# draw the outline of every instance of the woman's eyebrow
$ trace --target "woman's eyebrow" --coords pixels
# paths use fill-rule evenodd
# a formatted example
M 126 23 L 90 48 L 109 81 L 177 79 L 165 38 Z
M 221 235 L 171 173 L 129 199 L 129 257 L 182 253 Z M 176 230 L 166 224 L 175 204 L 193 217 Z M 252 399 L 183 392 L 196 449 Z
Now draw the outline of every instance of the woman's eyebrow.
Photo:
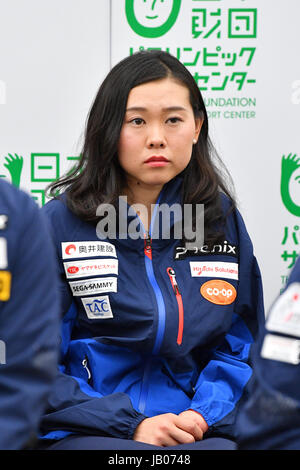
M 176 111 L 187 111 L 187 109 L 181 106 L 172 106 L 163 108 L 162 109 L 163 112 Z M 126 112 L 133 111 L 147 111 L 148 109 L 144 107 L 137 106 L 133 106 L 133 107 L 128 108 L 127 107 Z
M 147 108 L 143 107 L 135 106 L 129 108 L 128 109 L 127 107 L 126 112 L 133 111 L 147 111 Z

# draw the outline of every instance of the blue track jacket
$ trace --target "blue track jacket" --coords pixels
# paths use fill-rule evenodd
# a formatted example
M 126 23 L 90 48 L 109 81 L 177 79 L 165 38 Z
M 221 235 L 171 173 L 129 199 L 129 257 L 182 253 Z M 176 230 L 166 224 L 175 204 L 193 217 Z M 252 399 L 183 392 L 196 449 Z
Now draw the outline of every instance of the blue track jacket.
M 248 360 L 251 345 L 264 318 L 261 278 L 250 240 L 238 210 L 229 217 L 226 229 L 226 241 L 210 250 L 205 246 L 187 251 L 177 238 L 166 239 L 158 230 L 159 237 L 152 238 L 153 229 L 160 216 L 159 207 L 181 202 L 181 178 L 176 178 L 163 187 L 152 219 L 150 233 L 143 238 L 134 239 L 124 236 L 121 227 L 116 239 L 97 238 L 96 225 L 84 222 L 72 214 L 62 199 L 51 201 L 42 208 L 49 218 L 60 265 L 61 287 L 61 307 L 63 315 L 62 336 L 62 360 L 55 387 L 49 402 L 49 411 L 44 417 L 42 425 L 43 438 L 59 439 L 71 433 L 90 434 L 131 439 L 137 426 L 144 418 L 164 413 L 179 413 L 188 409 L 201 413 L 209 426 L 208 434 L 235 437 L 234 427 L 236 410 L 252 373 Z M 129 210 L 127 224 L 139 223 L 136 213 L 131 215 Z M 224 210 L 228 204 L 224 197 Z
M 251 393 L 248 400 L 241 408 L 241 412 L 238 419 L 239 449 L 260 450 L 300 450 L 300 331 L 299 327 L 300 311 L 300 258 L 299 258 L 289 277 L 286 289 L 274 303 L 269 312 L 266 321 L 266 326 L 259 340 L 253 349 L 254 377 L 251 386 Z
M 53 248 L 46 222 L 33 198 L 0 179 L 0 450 L 19 450 L 33 442 L 32 438 L 37 435 L 41 416 L 45 411 L 46 401 L 52 382 L 56 375 L 59 347 L 59 311 L 57 275 Z

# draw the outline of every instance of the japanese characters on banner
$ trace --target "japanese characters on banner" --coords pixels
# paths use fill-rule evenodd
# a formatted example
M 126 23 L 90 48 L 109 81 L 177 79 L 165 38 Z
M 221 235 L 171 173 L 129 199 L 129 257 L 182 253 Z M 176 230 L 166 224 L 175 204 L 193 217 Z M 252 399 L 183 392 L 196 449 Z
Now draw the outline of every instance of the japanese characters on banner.
M 169 52 L 179 59 L 191 72 L 202 93 L 208 112 L 212 140 L 234 180 L 239 206 L 251 236 L 263 276 L 267 308 L 284 286 L 289 272 L 294 265 L 300 250 L 300 143 L 298 139 L 300 120 L 300 62 L 296 63 L 292 48 L 300 49 L 299 40 L 291 31 L 293 22 L 300 13 L 300 3 L 292 0 L 285 7 L 280 0 L 159 0 L 155 1 L 135 0 L 112 0 L 112 65 L 116 64 L 120 59 L 137 51 L 147 49 L 161 49 Z
M 300 35 L 299 30 L 300 0 L 171 0 L 91 0 L 87 3 L 83 0 L 54 0 L 42 6 L 38 0 L 14 1 L 5 3 L 0 20 L 0 41 L 6 43 L 6 48 L 0 51 L 0 116 L 1 120 L 0 177 L 29 192 L 41 207 L 47 202 L 45 189 L 48 184 L 72 169 L 79 157 L 81 147 L 78 142 L 82 135 L 87 114 L 98 87 L 110 68 L 123 58 L 137 51 L 147 49 L 162 49 L 174 55 L 189 69 L 203 95 L 208 113 L 212 141 L 234 180 L 238 203 L 250 234 L 263 276 L 266 305 L 267 309 L 285 284 L 288 275 L 300 251 L 300 144 L 299 137 L 300 115 Z

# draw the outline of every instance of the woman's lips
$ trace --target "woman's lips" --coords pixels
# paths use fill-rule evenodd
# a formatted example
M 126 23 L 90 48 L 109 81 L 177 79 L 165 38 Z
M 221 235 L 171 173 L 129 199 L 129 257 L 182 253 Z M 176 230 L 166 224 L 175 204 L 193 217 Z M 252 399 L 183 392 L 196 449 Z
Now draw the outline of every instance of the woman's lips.
M 159 167 L 166 166 L 169 162 L 169 161 L 166 157 L 162 156 L 153 156 L 151 157 L 145 161 L 145 164 L 152 167 Z

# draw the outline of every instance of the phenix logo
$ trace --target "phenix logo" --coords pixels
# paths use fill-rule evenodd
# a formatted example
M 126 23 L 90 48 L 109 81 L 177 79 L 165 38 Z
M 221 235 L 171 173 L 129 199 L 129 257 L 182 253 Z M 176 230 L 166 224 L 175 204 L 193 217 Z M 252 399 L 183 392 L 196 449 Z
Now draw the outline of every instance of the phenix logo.
M 222 244 L 214 245 L 211 249 L 206 245 L 199 247 L 196 246 L 191 248 L 184 247 L 180 246 L 176 247 L 174 258 L 176 260 L 184 259 L 191 256 L 201 256 L 208 255 L 216 254 L 214 255 L 220 254 L 229 256 L 238 257 L 238 247 L 230 244 L 225 240 Z

